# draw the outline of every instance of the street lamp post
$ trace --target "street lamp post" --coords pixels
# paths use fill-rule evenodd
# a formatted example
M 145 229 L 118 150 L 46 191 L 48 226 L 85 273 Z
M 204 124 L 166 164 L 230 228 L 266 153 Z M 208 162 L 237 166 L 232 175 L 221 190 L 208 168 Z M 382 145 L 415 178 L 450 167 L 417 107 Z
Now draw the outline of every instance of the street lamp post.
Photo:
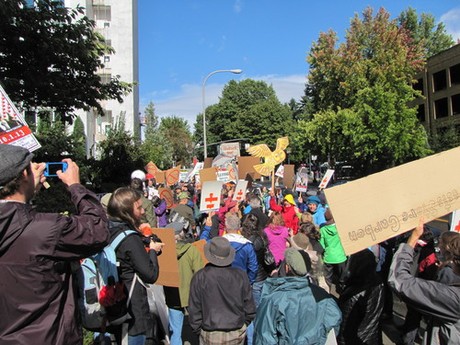
M 212 72 L 207 75 L 203 81 L 202 88 L 202 96 L 203 118 L 203 136 L 204 154 L 204 158 L 207 158 L 207 143 L 206 124 L 206 118 L 205 114 L 206 110 L 205 101 L 205 85 L 208 79 L 213 75 L 217 73 L 230 72 L 228 73 L 238 74 L 242 73 L 242 69 L 232 69 L 230 70 L 217 70 Z

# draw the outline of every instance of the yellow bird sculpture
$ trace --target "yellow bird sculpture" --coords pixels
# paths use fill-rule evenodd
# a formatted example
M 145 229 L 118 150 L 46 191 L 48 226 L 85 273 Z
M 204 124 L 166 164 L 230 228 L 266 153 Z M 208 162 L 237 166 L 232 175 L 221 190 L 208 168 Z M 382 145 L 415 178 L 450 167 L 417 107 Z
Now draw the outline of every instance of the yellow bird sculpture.
M 284 161 L 286 155 L 284 151 L 289 144 L 289 140 L 288 137 L 284 137 L 277 139 L 276 149 L 272 152 L 266 144 L 262 144 L 251 146 L 247 149 L 248 153 L 255 157 L 264 157 L 264 163 L 260 164 L 254 166 L 255 171 L 264 176 L 269 176 L 274 169 L 276 165 Z

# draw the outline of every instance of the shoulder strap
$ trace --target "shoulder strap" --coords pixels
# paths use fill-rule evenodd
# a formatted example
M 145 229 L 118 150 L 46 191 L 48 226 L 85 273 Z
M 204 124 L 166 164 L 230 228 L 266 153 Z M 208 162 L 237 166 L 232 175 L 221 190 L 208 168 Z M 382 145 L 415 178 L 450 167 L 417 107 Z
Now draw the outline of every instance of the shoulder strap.
M 119 246 L 124 239 L 129 235 L 137 233 L 137 231 L 133 230 L 125 230 L 121 232 L 113 239 L 113 240 L 110 245 L 112 246 L 115 251 L 116 251 Z

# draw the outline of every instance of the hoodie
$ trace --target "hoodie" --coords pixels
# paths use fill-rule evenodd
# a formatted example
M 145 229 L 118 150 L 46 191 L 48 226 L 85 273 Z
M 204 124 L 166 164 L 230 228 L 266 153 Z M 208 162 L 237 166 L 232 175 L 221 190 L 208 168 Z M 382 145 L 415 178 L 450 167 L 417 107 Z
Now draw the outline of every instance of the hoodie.
M 269 249 L 272 253 L 275 258 L 276 264 L 277 266 L 280 261 L 284 260 L 284 253 L 286 249 L 286 244 L 289 238 L 289 229 L 284 226 L 277 226 L 269 225 L 263 230 L 267 236 L 269 243 Z
M 249 280 L 251 285 L 255 282 L 257 274 L 258 268 L 258 263 L 256 254 L 253 245 L 250 240 L 239 234 L 235 233 L 226 233 L 223 237 L 228 239 L 231 245 L 235 250 L 235 257 L 231 267 L 236 267 L 241 269 L 247 272 Z

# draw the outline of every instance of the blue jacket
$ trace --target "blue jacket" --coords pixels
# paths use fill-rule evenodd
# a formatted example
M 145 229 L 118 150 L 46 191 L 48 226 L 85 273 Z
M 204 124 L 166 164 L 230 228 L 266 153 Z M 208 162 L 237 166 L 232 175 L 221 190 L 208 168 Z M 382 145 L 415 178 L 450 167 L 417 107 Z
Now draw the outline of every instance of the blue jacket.
M 341 320 L 341 312 L 334 298 L 323 289 L 309 282 L 307 277 L 280 277 L 278 278 L 267 278 L 263 287 L 261 299 L 254 323 L 254 345 L 273 345 L 277 344 L 292 345 L 325 344 L 329 332 L 333 327 L 337 335 Z
M 251 285 L 255 282 L 258 270 L 258 263 L 256 254 L 252 243 L 242 235 L 238 234 L 230 233 L 226 233 L 223 237 L 227 238 L 232 246 L 236 251 L 234 260 L 232 264 L 232 267 L 240 268 L 246 272 L 247 272 L 249 280 Z

